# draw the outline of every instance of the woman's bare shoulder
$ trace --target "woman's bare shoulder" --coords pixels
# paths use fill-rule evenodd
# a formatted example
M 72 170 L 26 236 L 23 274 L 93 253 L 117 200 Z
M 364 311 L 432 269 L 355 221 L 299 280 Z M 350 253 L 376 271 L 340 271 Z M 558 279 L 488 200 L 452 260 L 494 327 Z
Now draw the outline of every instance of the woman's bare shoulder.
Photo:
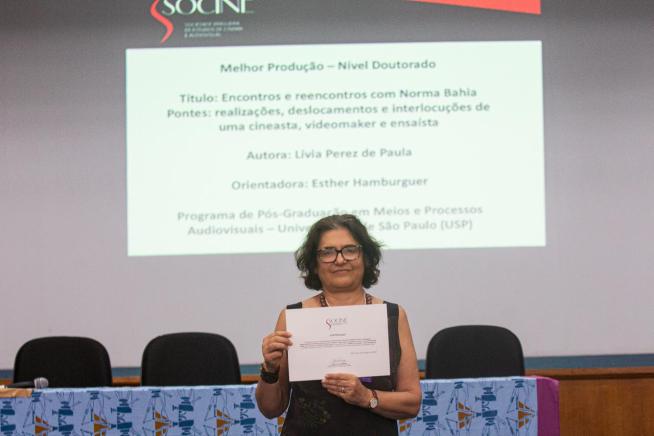
M 384 304 L 387 302 L 382 298 L 378 297 L 369 293 L 368 293 L 372 298 L 372 304 Z
M 302 308 L 320 307 L 320 301 L 318 295 L 316 295 L 302 301 Z

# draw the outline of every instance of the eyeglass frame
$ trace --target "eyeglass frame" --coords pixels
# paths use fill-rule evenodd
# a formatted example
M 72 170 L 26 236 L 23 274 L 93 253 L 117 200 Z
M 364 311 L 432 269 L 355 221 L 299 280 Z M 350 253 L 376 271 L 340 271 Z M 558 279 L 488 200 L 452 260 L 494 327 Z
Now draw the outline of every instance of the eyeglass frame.
M 325 264 L 334 263 L 338 260 L 338 255 L 340 254 L 344 261 L 354 261 L 360 258 L 363 246 L 359 244 L 354 245 L 348 245 L 344 246 L 340 249 L 335 249 L 337 248 L 332 247 L 321 249 L 316 250 L 317 255 L 317 259 L 322 263 L 327 263 Z M 330 261 L 326 261 L 321 258 L 321 253 L 325 253 L 323 252 L 327 250 L 333 250 L 335 254 L 334 259 Z M 357 248 L 356 257 L 350 259 L 345 257 L 342 251 L 350 248 Z

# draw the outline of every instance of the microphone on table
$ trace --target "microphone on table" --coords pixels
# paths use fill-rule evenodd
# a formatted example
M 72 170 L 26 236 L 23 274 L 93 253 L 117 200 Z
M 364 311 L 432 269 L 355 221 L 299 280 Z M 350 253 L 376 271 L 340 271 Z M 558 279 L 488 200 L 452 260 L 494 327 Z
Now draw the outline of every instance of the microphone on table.
M 0 385 L 0 389 L 25 388 L 46 389 L 49 385 L 49 381 L 44 377 L 38 377 L 31 381 L 26 381 L 13 383 L 6 385 Z

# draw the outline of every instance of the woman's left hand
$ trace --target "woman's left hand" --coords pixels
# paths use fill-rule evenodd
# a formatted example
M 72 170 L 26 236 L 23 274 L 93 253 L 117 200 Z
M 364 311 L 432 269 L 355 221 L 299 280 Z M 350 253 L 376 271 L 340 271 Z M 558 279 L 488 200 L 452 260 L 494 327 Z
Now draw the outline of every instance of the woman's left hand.
M 352 374 L 342 373 L 326 374 L 322 382 L 323 387 L 331 394 L 339 397 L 350 404 L 362 407 L 368 407 L 372 394 L 370 390 L 361 383 L 358 377 Z

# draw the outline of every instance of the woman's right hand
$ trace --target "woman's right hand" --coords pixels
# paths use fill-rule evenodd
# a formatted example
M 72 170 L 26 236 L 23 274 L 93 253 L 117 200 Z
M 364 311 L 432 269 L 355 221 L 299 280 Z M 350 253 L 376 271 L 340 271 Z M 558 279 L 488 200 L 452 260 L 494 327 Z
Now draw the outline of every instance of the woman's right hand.
M 264 362 L 265 370 L 269 372 L 278 372 L 284 352 L 288 347 L 292 345 L 290 338 L 292 336 L 290 332 L 284 331 L 276 331 L 264 337 L 262 344 L 262 353 Z

